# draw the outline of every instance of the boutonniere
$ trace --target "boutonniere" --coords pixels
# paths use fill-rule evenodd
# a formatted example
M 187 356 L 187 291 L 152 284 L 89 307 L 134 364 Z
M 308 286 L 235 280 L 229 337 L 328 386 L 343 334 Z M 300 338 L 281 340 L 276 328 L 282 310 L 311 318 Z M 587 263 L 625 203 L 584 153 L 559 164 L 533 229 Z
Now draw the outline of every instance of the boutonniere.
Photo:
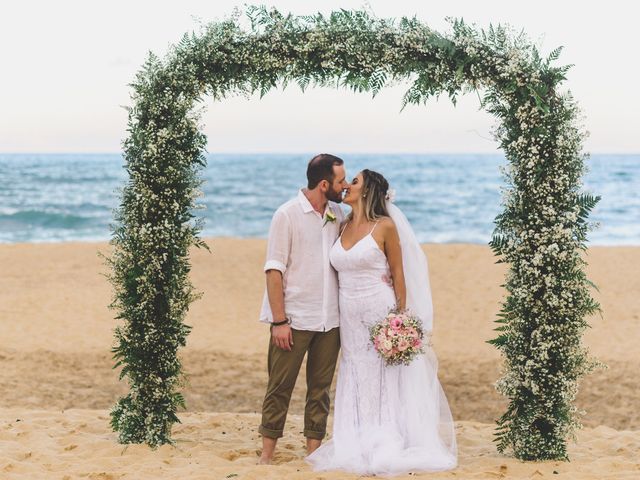
M 329 222 L 334 223 L 336 220 L 337 219 L 335 215 L 330 209 L 325 215 L 324 220 L 323 227 Z

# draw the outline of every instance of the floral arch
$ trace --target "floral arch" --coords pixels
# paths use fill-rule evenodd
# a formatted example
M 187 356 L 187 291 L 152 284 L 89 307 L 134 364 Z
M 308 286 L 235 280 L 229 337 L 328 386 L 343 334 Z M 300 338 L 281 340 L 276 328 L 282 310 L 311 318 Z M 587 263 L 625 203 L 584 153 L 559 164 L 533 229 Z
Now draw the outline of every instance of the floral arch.
M 219 100 L 230 95 L 269 91 L 295 81 L 303 90 L 310 85 L 334 86 L 375 93 L 391 82 L 410 83 L 402 104 L 418 104 L 446 92 L 453 103 L 459 93 L 478 91 L 482 106 L 499 120 L 494 134 L 508 161 L 504 171 L 503 212 L 496 217 L 494 235 L 489 243 L 499 260 L 509 265 L 504 286 L 506 291 L 493 343 L 501 352 L 505 366 L 496 386 L 510 401 L 497 426 L 498 450 L 510 449 L 517 458 L 528 460 L 567 458 L 567 440 L 579 425 L 574 401 L 579 377 L 595 366 L 581 342 L 587 316 L 599 310 L 584 272 L 588 214 L 599 198 L 581 192 L 585 154 L 581 153 L 585 132 L 579 123 L 580 112 L 570 93 L 557 90 L 570 66 L 555 66 L 561 47 L 544 59 L 524 35 L 513 35 L 500 26 L 481 31 L 454 18 L 451 33 L 439 34 L 415 18 L 380 19 L 365 11 L 338 11 L 330 14 L 299 17 L 251 6 L 245 15 L 251 26 L 240 27 L 240 16 L 207 25 L 199 34 L 185 35 L 162 61 L 151 53 L 134 81 L 127 136 L 123 144 L 128 179 L 121 192 L 121 205 L 116 209 L 111 243 L 115 249 L 107 260 L 114 291 L 113 307 L 124 324 L 115 329 L 114 357 L 131 389 L 111 410 L 111 424 L 121 443 L 172 444 L 171 429 L 185 400 L 178 390 L 184 377 L 177 350 L 185 345 L 190 328 L 184 321 L 190 303 L 198 297 L 189 279 L 189 248 L 207 246 L 199 237 L 202 222 L 193 215 L 200 184 L 199 171 L 206 165 L 205 140 L 194 107 L 207 95 Z

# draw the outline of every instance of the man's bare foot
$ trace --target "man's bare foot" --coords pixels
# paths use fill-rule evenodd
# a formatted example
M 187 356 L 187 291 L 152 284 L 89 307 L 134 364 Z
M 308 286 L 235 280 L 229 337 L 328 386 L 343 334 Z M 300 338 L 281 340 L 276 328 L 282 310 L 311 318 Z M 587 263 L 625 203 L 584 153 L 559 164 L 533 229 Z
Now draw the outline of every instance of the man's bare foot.
M 307 438 L 307 455 L 309 455 L 314 452 L 317 448 L 319 448 L 321 444 L 321 440 L 315 439 Z
M 263 447 L 261 455 L 258 464 L 261 465 L 270 465 L 272 462 L 275 449 L 277 443 L 277 439 L 266 437 L 263 436 Z

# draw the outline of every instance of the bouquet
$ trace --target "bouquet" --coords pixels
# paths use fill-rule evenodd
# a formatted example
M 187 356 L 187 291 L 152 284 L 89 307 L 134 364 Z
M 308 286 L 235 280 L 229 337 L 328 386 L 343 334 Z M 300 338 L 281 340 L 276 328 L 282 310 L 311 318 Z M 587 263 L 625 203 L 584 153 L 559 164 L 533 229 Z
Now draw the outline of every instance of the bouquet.
M 408 310 L 400 311 L 396 309 L 392 309 L 381 321 L 370 327 L 370 339 L 375 349 L 385 361 L 387 365 L 409 365 L 414 358 L 419 354 L 424 353 L 424 334 L 420 319 Z

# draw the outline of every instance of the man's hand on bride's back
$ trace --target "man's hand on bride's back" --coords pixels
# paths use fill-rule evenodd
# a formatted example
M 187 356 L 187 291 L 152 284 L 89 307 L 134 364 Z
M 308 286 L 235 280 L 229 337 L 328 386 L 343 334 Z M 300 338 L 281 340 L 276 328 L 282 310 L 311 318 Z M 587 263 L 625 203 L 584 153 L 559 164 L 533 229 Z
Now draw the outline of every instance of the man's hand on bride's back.
M 271 329 L 272 343 L 276 346 L 282 349 L 287 351 L 291 351 L 293 344 L 292 330 L 289 324 L 284 324 L 286 325 L 274 326 Z

